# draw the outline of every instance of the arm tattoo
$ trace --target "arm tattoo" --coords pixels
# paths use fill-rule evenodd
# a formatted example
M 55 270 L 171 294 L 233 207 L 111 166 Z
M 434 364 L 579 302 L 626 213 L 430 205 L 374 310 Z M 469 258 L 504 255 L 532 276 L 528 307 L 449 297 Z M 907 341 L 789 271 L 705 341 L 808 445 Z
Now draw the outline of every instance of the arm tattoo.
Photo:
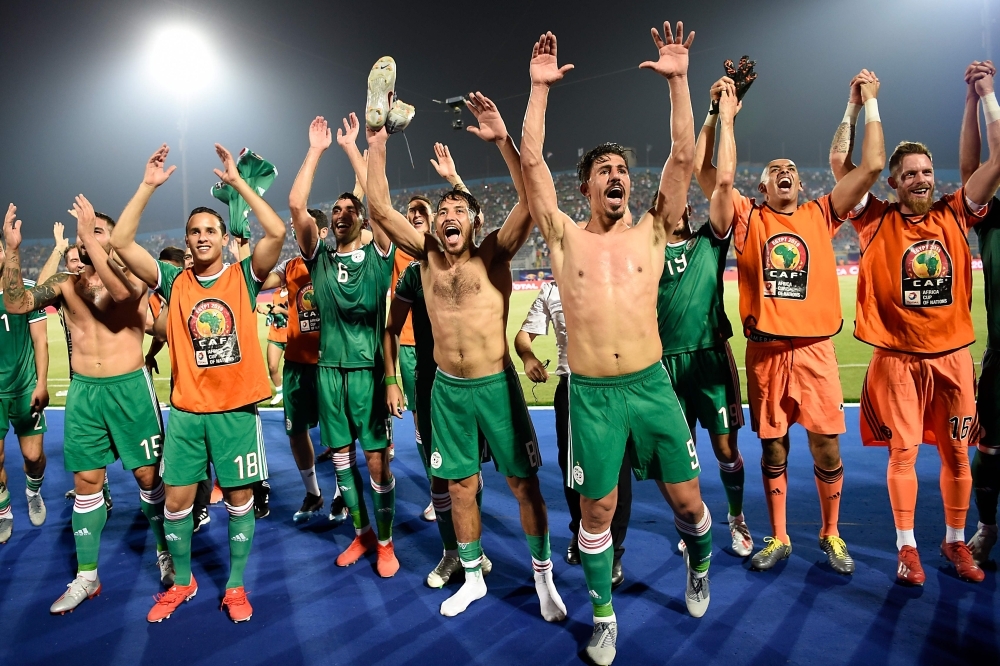
M 21 275 L 19 251 L 14 251 L 8 255 L 4 272 L 4 297 L 7 302 L 26 312 L 47 307 L 56 303 L 62 293 L 58 285 L 69 278 L 69 273 L 58 273 L 41 284 L 26 290 L 23 283 Z
M 855 139 L 855 127 L 846 122 L 842 122 L 838 127 L 832 142 L 830 152 L 836 154 L 848 154 L 852 153 Z

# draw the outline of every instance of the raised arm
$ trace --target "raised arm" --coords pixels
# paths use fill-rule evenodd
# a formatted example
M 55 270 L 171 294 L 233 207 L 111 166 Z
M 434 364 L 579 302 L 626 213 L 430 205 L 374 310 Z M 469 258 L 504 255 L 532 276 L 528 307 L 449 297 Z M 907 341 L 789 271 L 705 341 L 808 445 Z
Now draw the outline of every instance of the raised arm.
M 3 225 L 4 238 L 6 246 L 6 254 L 3 266 L 2 285 L 4 306 L 9 314 L 22 314 L 41 309 L 56 303 L 62 294 L 62 286 L 71 276 L 67 273 L 57 273 L 39 285 L 25 289 L 21 271 L 19 247 L 21 243 L 21 221 L 16 219 L 16 206 L 11 202 L 6 213 Z
M 829 154 L 829 163 L 836 182 L 840 181 L 844 176 L 855 168 L 852 159 L 856 133 L 856 124 L 862 108 L 861 83 L 871 79 L 871 73 L 863 69 L 862 72 L 855 76 L 850 83 L 849 101 L 842 122 L 838 126 L 832 141 Z
M 404 400 L 403 395 L 397 381 L 398 339 L 411 308 L 411 303 L 394 296 L 390 303 L 383 338 L 383 352 L 386 383 L 386 402 L 388 410 L 395 417 L 402 418 Z
M 671 151 L 663 170 L 655 203 L 650 212 L 657 232 L 653 239 L 665 243 L 667 225 L 676 223 L 686 209 L 688 192 L 694 167 L 694 140 L 693 117 L 687 75 L 689 50 L 695 36 L 693 31 L 684 38 L 682 22 L 677 21 L 675 36 L 668 21 L 663 23 L 664 36 L 662 40 L 656 28 L 651 29 L 652 38 L 659 52 L 659 60 L 642 62 L 640 68 L 651 69 L 667 78 L 670 90 L 671 107 L 670 111 Z
M 78 195 L 75 199 L 73 206 L 77 219 L 77 230 L 78 236 L 97 274 L 115 302 L 122 303 L 140 299 L 148 292 L 145 283 L 133 282 L 129 276 L 114 263 L 104 246 L 104 242 L 109 241 L 107 229 L 97 229 L 95 211 L 89 201 L 82 195 Z
M 363 155 L 357 147 L 356 141 L 359 131 L 359 122 L 353 111 L 348 118 L 343 119 L 343 130 L 337 129 L 337 141 L 347 155 L 356 176 L 356 185 L 360 186 L 369 200 L 368 205 L 371 209 L 370 196 L 368 189 L 368 158 L 371 151 L 366 151 Z M 372 240 L 384 255 L 390 248 L 390 239 L 382 228 L 376 223 L 372 225 Z
M 980 62 L 976 61 L 968 66 L 965 75 L 965 80 L 967 84 L 967 91 L 960 135 L 959 158 L 960 179 L 963 186 L 980 165 L 981 149 L 981 135 L 979 123 L 979 97 L 975 87 L 975 81 L 980 77 L 976 76 Z
M 37 282 L 42 283 L 58 271 L 59 264 L 69 247 L 69 242 L 64 236 L 64 225 L 59 222 L 55 222 L 53 228 L 53 233 L 55 241 L 55 246 L 52 252 L 41 269 L 38 276 Z
M 111 235 L 111 243 L 116 253 L 130 271 L 151 288 L 156 288 L 159 275 L 158 264 L 151 254 L 136 242 L 135 239 L 142 213 L 152 195 L 158 187 L 165 183 L 177 166 L 165 167 L 165 161 L 169 153 L 169 147 L 164 143 L 146 163 L 143 181 L 137 191 L 120 216 Z
M 878 112 L 877 99 L 880 84 L 874 72 L 869 72 L 865 80 L 861 82 L 861 92 L 865 114 L 865 134 L 862 145 L 862 157 L 860 165 L 850 171 L 837 183 L 830 195 L 834 213 L 841 219 L 845 219 L 852 209 L 858 205 L 876 182 L 885 166 L 886 158 L 882 126 Z
M 372 221 L 373 231 L 378 230 L 410 256 L 420 259 L 426 258 L 427 251 L 425 245 L 435 237 L 416 230 L 403 215 L 393 208 L 385 170 L 386 158 L 386 142 L 389 135 L 384 127 L 375 132 L 366 128 L 366 135 L 368 142 L 368 170 L 366 182 L 369 212 Z M 377 234 L 374 242 L 379 242 Z
M 447 145 L 437 142 L 433 146 L 436 159 L 431 158 L 430 162 L 437 174 L 454 188 L 462 191 L 469 192 L 458 172 L 455 162 Z M 468 130 L 472 131 L 474 128 L 470 126 Z
M 311 123 L 308 131 L 310 147 L 293 183 L 289 196 L 289 206 L 292 218 L 291 223 L 301 252 L 309 258 L 314 255 L 319 240 L 319 230 L 314 218 L 308 212 L 308 201 L 317 166 L 324 152 L 332 144 L 332 135 L 326 120 L 318 115 Z
M 222 163 L 223 169 L 213 169 L 216 176 L 235 189 L 240 196 L 245 200 L 263 228 L 264 235 L 255 245 L 252 252 L 251 266 L 255 276 L 266 276 L 278 262 L 286 233 L 284 222 L 264 199 L 240 176 L 231 153 L 221 145 L 216 142 L 215 149 Z
M 986 61 L 982 64 L 988 67 L 988 71 L 979 72 L 973 84 L 982 103 L 986 124 L 987 142 L 989 149 L 989 157 L 970 176 L 965 186 L 966 197 L 974 204 L 988 204 L 1000 185 L 1000 109 L 994 91 L 994 69 L 992 61 Z
M 550 248 L 560 245 L 567 224 L 572 224 L 570 218 L 558 209 L 558 199 L 551 173 L 544 160 L 543 149 L 547 100 L 550 87 L 564 76 L 566 72 L 574 68 L 571 63 L 560 67 L 557 62 L 557 39 L 551 32 L 547 32 L 534 44 L 529 68 L 531 90 L 522 130 L 521 151 L 521 168 L 529 211 Z
M 728 234 L 732 226 L 735 208 L 733 199 L 735 172 L 737 163 L 734 130 L 734 119 L 741 106 L 737 98 L 735 85 L 731 81 L 723 84 L 720 94 L 719 108 L 720 124 L 718 166 L 714 175 L 715 186 L 710 199 L 710 214 L 709 219 L 716 236 L 723 237 Z
M 513 257 L 526 241 L 531 230 L 532 222 L 527 205 L 519 153 L 516 146 L 510 137 L 502 117 L 495 104 L 480 92 L 469 94 L 466 104 L 477 120 L 478 126 L 469 126 L 467 130 L 482 140 L 495 144 L 499 149 L 509 170 L 518 197 L 517 201 L 497 234 L 497 252 L 494 258 L 505 261 Z
M 31 411 L 36 414 L 40 413 L 49 404 L 49 393 L 47 387 L 47 377 L 49 362 L 47 331 L 47 322 L 44 318 L 29 324 L 29 334 L 31 338 L 34 352 L 36 375 L 36 384 L 31 396 Z
M 718 104 L 721 97 L 721 91 L 728 85 L 736 86 L 730 77 L 722 77 L 713 84 L 710 90 L 710 109 L 697 138 L 695 149 L 694 175 L 702 191 L 707 198 L 711 198 L 716 186 L 715 182 L 717 170 L 712 161 L 716 137 L 716 130 L 719 118 Z

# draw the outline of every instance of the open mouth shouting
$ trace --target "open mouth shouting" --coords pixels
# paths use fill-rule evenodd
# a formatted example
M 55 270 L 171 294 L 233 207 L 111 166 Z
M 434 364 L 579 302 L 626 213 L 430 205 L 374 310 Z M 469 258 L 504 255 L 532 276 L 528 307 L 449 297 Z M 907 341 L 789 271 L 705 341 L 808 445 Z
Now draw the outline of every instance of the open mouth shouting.
M 462 233 L 461 228 L 457 223 L 451 222 L 446 222 L 442 228 L 446 243 L 450 245 L 457 245 L 461 240 Z
M 614 209 L 620 208 L 623 204 L 625 192 L 623 185 L 619 183 L 613 183 L 605 190 L 605 195 L 608 203 L 611 208 Z
M 792 193 L 793 180 L 789 174 L 785 173 L 780 173 L 776 181 L 777 188 L 781 193 L 786 195 Z

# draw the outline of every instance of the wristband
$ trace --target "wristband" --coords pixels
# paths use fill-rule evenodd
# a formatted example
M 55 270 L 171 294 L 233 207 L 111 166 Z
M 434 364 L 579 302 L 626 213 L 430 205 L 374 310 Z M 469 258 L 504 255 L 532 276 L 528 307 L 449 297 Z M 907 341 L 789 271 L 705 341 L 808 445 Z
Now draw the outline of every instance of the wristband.
M 704 126 L 709 127 L 716 127 L 719 117 L 719 113 L 717 108 L 713 110 L 714 109 L 710 107 L 708 114 L 704 122 Z
M 877 122 L 881 122 L 878 110 L 877 99 L 875 98 L 871 98 L 864 103 L 864 107 L 866 118 L 865 123 Z
M 852 127 L 856 125 L 862 107 L 858 104 L 851 103 L 849 102 L 846 109 L 844 117 L 842 122 L 849 123 Z
M 384 383 L 386 387 L 394 385 L 397 385 L 397 376 L 385 376 Z
M 988 94 L 981 97 L 985 116 L 988 124 L 989 124 L 1000 119 L 1000 106 L 993 91 Z

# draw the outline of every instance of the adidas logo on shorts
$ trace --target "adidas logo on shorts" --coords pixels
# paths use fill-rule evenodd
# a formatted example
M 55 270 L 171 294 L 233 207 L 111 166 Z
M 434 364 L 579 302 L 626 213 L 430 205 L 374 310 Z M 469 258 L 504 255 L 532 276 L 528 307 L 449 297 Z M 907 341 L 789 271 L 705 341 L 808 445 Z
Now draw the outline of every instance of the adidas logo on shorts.
M 231 536 L 231 540 L 237 542 L 246 542 L 250 540 L 242 533 L 238 533 L 232 537 Z
M 74 536 L 76 537 L 93 536 L 86 527 L 74 532 Z
M 170 541 L 180 541 L 180 537 L 177 535 L 173 533 L 169 533 L 165 534 L 165 540 Z

